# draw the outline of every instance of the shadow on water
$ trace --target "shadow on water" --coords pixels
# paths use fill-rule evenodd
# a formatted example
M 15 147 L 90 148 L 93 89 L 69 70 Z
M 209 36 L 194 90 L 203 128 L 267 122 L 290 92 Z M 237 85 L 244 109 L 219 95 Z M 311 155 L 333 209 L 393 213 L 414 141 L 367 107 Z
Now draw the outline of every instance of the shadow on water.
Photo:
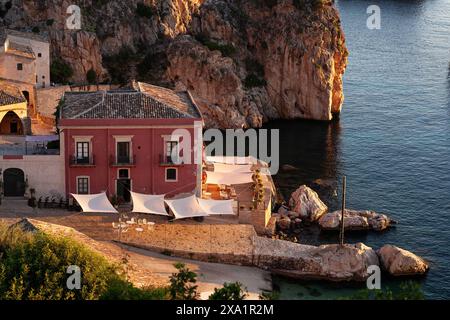
M 286 200 L 295 189 L 301 185 L 306 184 L 311 186 L 318 191 L 328 191 L 332 194 L 323 194 L 327 199 L 334 193 L 341 169 L 340 163 L 341 157 L 341 134 L 342 128 L 339 120 L 328 122 L 296 120 L 277 120 L 265 125 L 264 128 L 271 129 L 279 129 L 280 135 L 280 171 L 273 177 L 277 187 Z M 327 184 L 331 188 L 321 188 L 317 183 L 316 179 L 320 179 Z M 297 170 L 286 168 L 286 165 L 293 166 Z

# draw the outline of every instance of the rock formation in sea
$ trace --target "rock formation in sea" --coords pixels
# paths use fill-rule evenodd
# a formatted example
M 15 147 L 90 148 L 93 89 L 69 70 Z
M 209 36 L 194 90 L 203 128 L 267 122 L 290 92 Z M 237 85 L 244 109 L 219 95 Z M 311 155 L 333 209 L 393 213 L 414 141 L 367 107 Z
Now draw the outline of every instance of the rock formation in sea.
M 316 221 L 322 217 L 322 215 L 326 213 L 329 208 L 324 204 L 315 191 L 305 185 L 301 185 L 295 192 L 293 192 L 289 201 L 289 205 L 292 211 L 298 213 L 300 218 L 304 218 L 310 221 Z
M 369 230 L 382 231 L 392 226 L 395 222 L 388 217 L 384 214 L 377 213 L 373 211 L 365 210 L 360 211 L 354 210 L 346 209 L 344 213 L 344 224 L 345 230 Z M 322 216 L 318 221 L 321 228 L 325 230 L 338 230 L 340 226 L 341 220 L 341 209 L 336 211 L 327 213 Z
M 429 267 L 425 260 L 418 256 L 413 253 L 399 247 L 387 244 L 378 250 L 377 253 L 380 259 L 382 267 L 393 276 L 424 275 L 429 269 Z
M 264 121 L 279 118 L 300 118 L 322 120 L 329 120 L 340 111 L 343 103 L 342 76 L 346 67 L 348 54 L 338 12 L 331 0 L 160 0 L 97 1 L 51 0 L 46 1 L 12 0 L 9 6 L 2 9 L 0 20 L 4 26 L 48 35 L 51 42 L 52 60 L 60 59 L 73 69 L 72 82 L 85 82 L 89 71 L 94 71 L 100 81 L 125 82 L 134 78 L 160 85 L 190 90 L 204 114 L 207 127 L 260 127 Z M 74 3 L 81 8 L 82 30 L 70 30 L 66 28 L 67 8 Z

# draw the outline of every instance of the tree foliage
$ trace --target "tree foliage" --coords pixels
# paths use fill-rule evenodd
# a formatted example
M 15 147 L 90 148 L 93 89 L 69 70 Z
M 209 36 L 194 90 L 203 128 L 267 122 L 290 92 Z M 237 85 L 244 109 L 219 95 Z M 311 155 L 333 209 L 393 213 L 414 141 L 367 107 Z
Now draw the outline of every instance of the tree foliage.
M 239 282 L 236 282 L 232 283 L 224 283 L 223 287 L 219 289 L 215 288 L 213 293 L 209 296 L 209 300 L 244 300 L 247 296 L 247 291 L 245 287 L 240 283 Z
M 421 300 L 425 299 L 421 286 L 417 283 L 412 281 L 408 281 L 400 284 L 399 289 L 394 291 L 387 287 L 386 289 L 372 290 L 366 289 L 362 290 L 351 296 L 343 299 L 358 300 Z
M 97 75 L 97 74 L 93 68 L 92 68 L 87 71 L 86 76 L 87 82 L 90 84 L 94 84 L 98 82 Z
M 197 280 L 197 275 L 193 272 L 188 269 L 183 263 L 177 263 L 174 265 L 178 272 L 171 275 L 170 280 L 170 286 L 169 290 L 170 294 L 170 298 L 173 300 L 193 300 L 197 299 L 199 295 L 197 291 L 198 286 L 195 284 Z
M 52 61 L 50 68 L 50 72 L 52 81 L 58 83 L 64 84 L 68 83 L 70 78 L 73 74 L 73 70 L 69 64 L 60 59 L 56 59 Z
M 142 17 L 151 18 L 155 13 L 155 9 L 152 7 L 141 2 L 139 3 L 137 3 L 136 12 L 136 14 Z
M 68 300 L 81 299 L 86 300 L 97 299 L 107 288 L 111 281 L 122 279 L 118 272 L 117 266 L 112 265 L 103 257 L 89 250 L 82 245 L 70 239 L 61 237 L 52 237 L 40 232 L 26 233 L 17 227 L 13 228 L 2 227 L 0 231 L 0 299 L 27 300 Z M 82 285 L 80 290 L 71 290 L 67 288 L 66 282 L 69 275 L 66 269 L 71 265 L 80 266 Z

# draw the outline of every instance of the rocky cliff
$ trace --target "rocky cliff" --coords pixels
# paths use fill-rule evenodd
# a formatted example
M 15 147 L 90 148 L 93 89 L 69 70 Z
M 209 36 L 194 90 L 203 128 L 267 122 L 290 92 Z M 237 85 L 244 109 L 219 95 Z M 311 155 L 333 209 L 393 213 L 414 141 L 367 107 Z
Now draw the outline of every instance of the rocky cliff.
M 48 34 L 51 41 L 52 57 L 61 59 L 73 68 L 72 82 L 85 82 L 88 71 L 92 69 L 100 81 L 125 82 L 133 78 L 161 85 L 190 90 L 204 114 L 207 126 L 234 127 L 259 127 L 267 120 L 279 118 L 300 118 L 322 120 L 331 120 L 333 115 L 340 112 L 343 101 L 342 78 L 347 62 L 347 50 L 338 12 L 331 0 L 131 0 L 124 1 L 88 0 L 81 1 L 66 0 L 12 0 L 0 10 L 0 16 L 5 26 Z M 70 14 L 65 13 L 70 4 L 77 4 L 81 10 L 81 30 L 67 30 L 66 21 Z

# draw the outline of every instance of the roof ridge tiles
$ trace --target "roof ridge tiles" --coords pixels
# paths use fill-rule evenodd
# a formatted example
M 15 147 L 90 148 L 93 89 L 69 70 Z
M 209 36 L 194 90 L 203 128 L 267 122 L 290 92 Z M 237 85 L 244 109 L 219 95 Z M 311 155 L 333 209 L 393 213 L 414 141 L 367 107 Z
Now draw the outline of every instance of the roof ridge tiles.
M 197 113 L 190 113 L 183 110 L 192 109 L 191 101 L 187 100 L 184 96 L 180 96 L 172 90 L 164 88 L 169 94 L 167 101 L 161 101 L 158 97 L 152 96 L 151 92 L 135 91 L 114 91 L 90 92 L 84 96 L 72 95 L 68 94 L 63 107 L 62 114 L 63 118 L 68 118 L 73 119 L 77 118 L 88 119 L 124 119 L 129 118 L 133 119 L 142 118 L 194 118 L 198 117 Z M 163 91 L 155 91 L 156 96 Z M 101 93 L 101 98 L 96 94 Z M 173 101 L 174 105 L 169 104 Z M 174 99 L 179 96 L 178 100 Z

